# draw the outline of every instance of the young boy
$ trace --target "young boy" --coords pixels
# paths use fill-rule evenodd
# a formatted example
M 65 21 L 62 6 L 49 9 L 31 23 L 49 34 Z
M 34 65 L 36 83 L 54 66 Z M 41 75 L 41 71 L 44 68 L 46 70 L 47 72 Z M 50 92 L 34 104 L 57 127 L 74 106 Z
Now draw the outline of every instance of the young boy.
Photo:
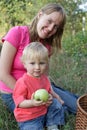
M 21 60 L 24 66 L 27 71 L 16 83 L 13 93 L 13 97 L 16 107 L 14 111 L 14 114 L 20 128 L 20 130 L 43 130 L 45 125 L 47 128 L 47 130 L 58 130 L 58 125 L 63 125 L 64 123 L 64 111 L 62 105 L 64 103 L 62 99 L 53 91 L 46 73 L 48 67 L 49 61 L 48 51 L 41 43 L 37 42 L 33 42 L 26 46 L 25 48 L 22 55 Z M 48 101 L 46 102 L 42 101 L 38 101 L 34 99 L 34 94 L 37 89 L 45 89 L 48 91 L 49 95 Z M 59 123 L 62 122 L 62 124 Z

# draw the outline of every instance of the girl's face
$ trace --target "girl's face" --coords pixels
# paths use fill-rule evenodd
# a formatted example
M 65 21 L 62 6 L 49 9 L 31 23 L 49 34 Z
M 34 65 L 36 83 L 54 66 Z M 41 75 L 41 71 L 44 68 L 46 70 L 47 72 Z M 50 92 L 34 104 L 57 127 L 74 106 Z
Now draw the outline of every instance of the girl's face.
M 47 67 L 47 63 L 46 60 L 42 59 L 37 60 L 39 59 L 28 59 L 25 63 L 25 68 L 27 69 L 27 73 L 32 76 L 35 77 L 39 78 L 37 77 L 39 77 L 46 72 Z
M 44 12 L 39 12 L 38 16 L 37 31 L 40 38 L 43 39 L 48 38 L 55 34 L 59 26 L 62 19 L 62 14 L 61 16 L 60 12 L 54 12 L 48 15 L 43 13 Z

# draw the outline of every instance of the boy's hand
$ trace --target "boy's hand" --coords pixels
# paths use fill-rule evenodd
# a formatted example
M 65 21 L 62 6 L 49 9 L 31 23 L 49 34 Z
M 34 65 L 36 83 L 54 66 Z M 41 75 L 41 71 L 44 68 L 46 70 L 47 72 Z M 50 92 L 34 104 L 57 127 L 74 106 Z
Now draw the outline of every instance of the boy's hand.
M 33 107 L 34 106 L 39 106 L 47 104 L 45 103 L 47 102 L 44 102 L 40 100 L 35 100 L 34 97 L 34 92 L 31 97 Z

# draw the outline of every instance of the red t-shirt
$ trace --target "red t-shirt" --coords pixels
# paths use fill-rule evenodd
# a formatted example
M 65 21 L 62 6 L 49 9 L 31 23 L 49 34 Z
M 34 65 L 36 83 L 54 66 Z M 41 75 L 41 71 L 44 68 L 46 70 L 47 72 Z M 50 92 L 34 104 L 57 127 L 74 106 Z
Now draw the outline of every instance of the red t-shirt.
M 44 105 L 36 107 L 24 108 L 20 108 L 18 107 L 19 103 L 23 102 L 22 101 L 27 99 L 31 99 L 31 95 L 37 90 L 39 89 L 43 89 L 43 88 L 47 90 L 50 94 L 51 90 L 50 85 L 50 82 L 47 76 L 45 75 L 41 76 L 41 78 L 35 78 L 30 76 L 26 74 L 24 74 L 23 77 L 20 78 L 16 83 L 13 93 L 13 98 L 15 102 L 16 106 L 15 111 L 14 109 L 14 114 L 17 121 L 20 122 L 25 121 L 36 118 L 42 115 L 46 114 L 47 110 L 47 109 L 46 105 Z

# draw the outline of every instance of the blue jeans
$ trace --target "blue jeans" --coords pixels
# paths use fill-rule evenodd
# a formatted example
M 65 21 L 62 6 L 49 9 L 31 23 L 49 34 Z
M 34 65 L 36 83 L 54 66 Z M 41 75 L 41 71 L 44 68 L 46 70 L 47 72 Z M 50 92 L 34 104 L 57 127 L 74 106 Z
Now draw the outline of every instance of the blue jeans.
M 36 130 L 43 130 L 44 126 L 49 127 L 47 126 L 58 125 L 64 125 L 65 121 L 64 120 L 64 110 L 62 106 L 58 101 L 58 100 L 54 98 L 53 101 L 53 102 L 48 108 L 47 114 L 43 116 L 41 116 L 37 118 L 27 121 L 18 123 L 18 124 L 20 128 L 20 130 L 33 130 L 31 129 Z
M 45 116 L 45 115 L 32 120 L 30 120 L 23 122 L 18 123 L 18 125 L 20 129 L 21 130 L 43 130 L 44 122 Z
M 68 111 L 74 114 L 76 114 L 77 108 L 77 103 L 76 103 L 79 96 L 78 96 L 74 94 L 72 94 L 72 93 L 57 86 L 52 82 L 51 84 L 53 89 L 64 101 L 65 102 L 65 106 L 66 106 Z M 4 103 L 9 109 L 12 113 L 15 107 L 14 100 L 13 102 L 12 94 L 1 94 L 1 97 Z
M 9 111 L 13 112 L 15 107 L 15 104 L 12 97 L 12 94 L 7 94 L 1 93 L 0 96 L 1 94 L 1 98 L 4 104 L 5 104 Z
M 64 89 L 57 86 L 52 82 L 51 84 L 53 89 L 62 99 L 63 101 L 64 99 L 64 104 L 67 108 L 68 112 L 75 114 L 76 114 L 77 108 L 77 99 L 80 97 L 66 90 L 64 90 Z

